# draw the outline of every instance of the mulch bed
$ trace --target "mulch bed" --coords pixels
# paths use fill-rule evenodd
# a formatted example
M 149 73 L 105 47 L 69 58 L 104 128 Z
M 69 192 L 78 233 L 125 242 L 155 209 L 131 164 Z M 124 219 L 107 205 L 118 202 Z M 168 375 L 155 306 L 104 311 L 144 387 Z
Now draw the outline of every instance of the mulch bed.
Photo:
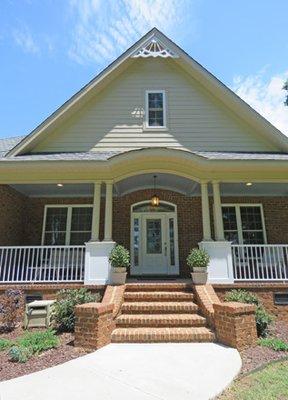
M 66 362 L 88 353 L 84 349 L 76 348 L 73 345 L 74 336 L 70 333 L 59 333 L 60 344 L 58 348 L 48 350 L 38 355 L 33 356 L 25 363 L 10 362 L 7 351 L 0 352 L 0 381 L 12 379 L 24 375 L 45 369 Z M 15 339 L 23 334 L 25 331 L 20 327 L 8 333 L 1 333 L 0 338 Z
M 275 351 L 269 348 L 263 347 L 258 345 L 247 349 L 241 353 L 242 361 L 242 369 L 240 375 L 248 373 L 270 362 L 275 361 L 288 356 L 288 352 L 279 351 Z M 276 322 L 270 330 L 270 336 L 277 337 L 288 343 L 288 323 L 282 322 Z

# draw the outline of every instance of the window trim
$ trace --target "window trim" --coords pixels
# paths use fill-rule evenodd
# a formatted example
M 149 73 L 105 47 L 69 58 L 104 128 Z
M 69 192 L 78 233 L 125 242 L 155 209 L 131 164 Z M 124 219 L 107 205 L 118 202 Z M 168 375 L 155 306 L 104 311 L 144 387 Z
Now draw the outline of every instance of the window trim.
M 166 91 L 162 89 L 147 89 L 145 92 L 145 114 L 144 129 L 147 130 L 167 130 L 167 122 L 166 97 Z M 148 99 L 150 93 L 162 93 L 163 95 L 163 126 L 150 126 L 149 123 L 149 103 Z
M 267 237 L 266 230 L 264 213 L 263 204 L 261 203 L 221 203 L 221 210 L 222 212 L 222 207 L 235 207 L 236 214 L 237 230 L 239 240 L 239 244 L 243 244 L 243 233 L 241 217 L 240 208 L 243 207 L 259 207 L 260 209 L 261 218 L 264 244 L 267 244 Z M 222 213 L 222 220 L 223 218 L 223 211 Z
M 65 242 L 65 246 L 69 246 L 70 245 L 71 233 L 72 213 L 72 209 L 75 208 L 93 208 L 93 204 L 48 204 L 50 205 L 45 205 L 44 210 L 43 223 L 42 228 L 42 232 L 41 245 L 44 246 L 45 240 L 45 232 L 46 222 L 47 210 L 50 208 L 67 208 L 67 218 L 66 225 Z M 91 230 L 92 232 L 92 228 L 91 226 Z

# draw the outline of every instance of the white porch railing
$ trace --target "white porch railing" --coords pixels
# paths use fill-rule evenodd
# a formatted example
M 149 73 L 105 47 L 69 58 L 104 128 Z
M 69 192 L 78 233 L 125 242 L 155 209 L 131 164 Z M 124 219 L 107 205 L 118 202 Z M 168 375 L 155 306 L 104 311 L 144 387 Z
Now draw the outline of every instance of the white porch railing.
M 57 282 L 80 282 L 84 280 L 85 246 L 11 246 L 7 247 L 0 247 L 0 282 L 11 283 Z
M 288 280 L 288 245 L 234 245 L 233 243 L 232 248 L 233 272 L 235 281 L 241 280 L 242 281 L 281 281 Z

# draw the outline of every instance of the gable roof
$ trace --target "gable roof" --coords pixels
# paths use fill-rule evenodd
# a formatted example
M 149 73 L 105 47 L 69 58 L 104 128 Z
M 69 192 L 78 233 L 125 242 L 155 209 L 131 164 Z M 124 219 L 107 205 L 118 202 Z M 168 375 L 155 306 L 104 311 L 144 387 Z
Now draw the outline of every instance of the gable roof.
M 44 134 L 48 134 L 50 129 L 54 128 L 62 121 L 69 117 L 71 113 L 80 108 L 82 104 L 86 102 L 114 77 L 123 70 L 137 57 L 159 56 L 164 57 L 171 57 L 208 90 L 221 100 L 221 101 L 237 115 L 244 119 L 261 135 L 267 140 L 272 143 L 281 151 L 288 151 L 288 140 L 286 136 L 269 122 L 202 66 L 177 45 L 155 27 L 139 40 L 73 96 L 46 119 L 28 135 L 26 136 L 18 143 L 5 155 L 6 157 L 19 155 L 29 151 L 34 143 Z M 153 43 L 157 43 L 156 50 L 153 55 Z

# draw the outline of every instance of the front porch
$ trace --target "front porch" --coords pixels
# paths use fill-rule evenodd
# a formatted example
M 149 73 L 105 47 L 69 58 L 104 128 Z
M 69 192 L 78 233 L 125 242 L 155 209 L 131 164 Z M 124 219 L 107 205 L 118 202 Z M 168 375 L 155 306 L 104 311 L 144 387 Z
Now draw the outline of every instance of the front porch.
M 211 258 L 209 269 L 209 283 L 226 284 L 250 282 L 288 282 L 288 235 L 286 225 L 288 200 L 286 194 L 286 185 L 281 183 L 255 183 L 247 186 L 246 182 L 226 183 L 203 181 L 169 173 L 159 173 L 157 175 L 157 186 L 153 188 L 153 173 L 145 173 L 116 180 L 82 184 L 24 184 L 2 185 L 0 189 L 2 229 L 0 235 L 0 282 L 8 284 L 65 283 L 77 283 L 105 285 L 109 282 L 110 270 L 108 255 L 115 242 L 122 244 L 130 250 L 131 256 L 130 277 L 135 279 L 148 278 L 189 278 L 186 258 L 190 249 L 199 245 L 207 250 Z M 150 199 L 156 193 L 160 200 L 159 207 L 151 207 Z

